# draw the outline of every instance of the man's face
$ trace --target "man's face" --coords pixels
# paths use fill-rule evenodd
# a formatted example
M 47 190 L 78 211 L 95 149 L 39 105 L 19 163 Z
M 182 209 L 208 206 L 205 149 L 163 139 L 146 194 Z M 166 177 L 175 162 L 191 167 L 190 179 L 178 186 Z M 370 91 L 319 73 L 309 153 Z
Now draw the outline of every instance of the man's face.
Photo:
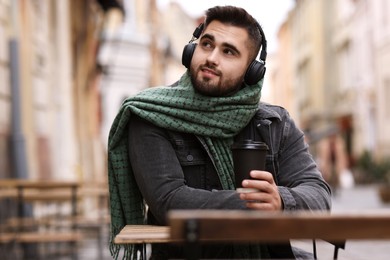
M 248 34 L 245 29 L 222 23 L 215 20 L 210 23 L 205 30 L 199 40 L 199 43 L 194 52 L 192 59 L 190 68 L 191 80 L 195 89 L 202 94 L 210 96 L 226 96 L 231 95 L 238 91 L 243 83 L 244 76 L 250 60 L 249 43 Z

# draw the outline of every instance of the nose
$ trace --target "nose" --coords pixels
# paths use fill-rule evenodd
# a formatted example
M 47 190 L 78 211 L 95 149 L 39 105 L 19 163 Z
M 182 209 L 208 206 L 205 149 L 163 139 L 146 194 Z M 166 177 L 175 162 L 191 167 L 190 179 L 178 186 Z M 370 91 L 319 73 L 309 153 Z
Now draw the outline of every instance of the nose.
M 215 48 L 210 52 L 209 51 L 209 55 L 207 57 L 207 61 L 212 64 L 215 65 L 217 65 L 219 61 L 219 57 L 218 50 L 219 49 Z

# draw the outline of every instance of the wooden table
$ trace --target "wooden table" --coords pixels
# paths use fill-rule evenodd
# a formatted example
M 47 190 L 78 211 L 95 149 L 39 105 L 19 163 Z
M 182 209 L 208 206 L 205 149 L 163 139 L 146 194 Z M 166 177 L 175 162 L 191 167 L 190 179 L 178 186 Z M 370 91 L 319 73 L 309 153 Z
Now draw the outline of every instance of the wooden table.
M 137 244 L 160 243 L 165 243 L 172 242 L 170 235 L 170 227 L 166 226 L 146 225 L 126 225 L 115 238 L 114 241 L 115 244 L 130 244 L 128 243 Z
M 77 207 L 77 190 L 80 184 L 76 181 L 48 180 L 40 180 L 18 179 L 7 179 L 3 180 L 0 180 L 0 189 L 7 190 L 10 192 L 13 188 L 16 189 L 17 194 L 18 208 L 18 214 L 21 218 L 23 214 L 23 207 L 24 203 L 29 202 L 43 202 L 47 201 L 54 202 L 58 202 L 71 201 L 72 205 L 72 215 L 76 215 Z
M 336 246 L 335 253 L 337 259 L 337 248 L 342 248 L 347 239 L 358 239 L 362 240 L 371 239 L 390 239 L 390 210 L 376 211 L 331 213 L 311 212 L 269 212 L 222 210 L 175 210 L 168 214 L 169 226 L 128 225 L 117 235 L 114 241 L 117 244 L 131 244 L 140 243 L 144 244 L 157 243 L 184 243 L 187 249 L 192 251 L 188 245 L 195 245 L 199 243 L 224 242 L 242 243 L 247 242 L 283 242 L 293 239 L 321 239 L 330 242 Z M 197 258 L 190 255 L 193 260 Z
M 234 211 L 210 210 L 184 210 L 170 212 L 169 217 L 171 230 L 170 239 L 181 241 L 187 241 L 193 239 L 204 242 L 219 241 L 227 241 L 246 242 L 250 241 L 269 242 L 278 242 L 290 239 L 321 239 L 333 241 L 342 241 L 346 239 L 390 239 L 390 210 L 377 211 L 333 213 L 283 212 L 278 212 Z

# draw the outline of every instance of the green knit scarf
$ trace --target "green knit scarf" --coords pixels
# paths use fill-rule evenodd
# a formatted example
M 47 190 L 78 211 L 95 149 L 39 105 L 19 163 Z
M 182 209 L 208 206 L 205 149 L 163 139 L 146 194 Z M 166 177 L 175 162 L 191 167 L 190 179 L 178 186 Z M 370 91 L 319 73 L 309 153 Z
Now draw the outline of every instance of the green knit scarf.
M 144 224 L 146 220 L 144 202 L 133 175 L 128 155 L 128 144 L 127 137 L 129 120 L 132 114 L 136 114 L 142 118 L 160 127 L 172 130 L 194 134 L 203 139 L 207 145 L 215 163 L 219 178 L 224 189 L 235 189 L 233 174 L 232 159 L 230 148 L 234 136 L 244 127 L 248 124 L 258 108 L 262 85 L 262 80 L 257 84 L 243 88 L 233 96 L 225 97 L 207 97 L 194 92 L 188 71 L 179 80 L 177 87 L 158 87 L 146 89 L 137 95 L 125 100 L 111 127 L 108 144 L 108 171 L 111 218 L 110 250 L 113 257 L 118 258 L 120 246 L 113 244 L 113 238 L 126 224 Z M 125 245 L 124 259 L 135 259 L 140 246 L 134 245 Z

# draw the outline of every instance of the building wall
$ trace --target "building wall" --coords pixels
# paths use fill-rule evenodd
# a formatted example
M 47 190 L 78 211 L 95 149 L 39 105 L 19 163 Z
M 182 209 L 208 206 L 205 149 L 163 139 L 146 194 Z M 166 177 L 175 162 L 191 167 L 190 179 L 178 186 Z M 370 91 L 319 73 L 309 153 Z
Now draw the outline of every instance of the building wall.
M 371 5 L 373 6 L 371 20 L 373 23 L 371 30 L 373 31 L 374 47 L 374 53 L 375 61 L 374 65 L 376 70 L 375 81 L 376 100 L 378 105 L 377 108 L 376 113 L 372 113 L 377 116 L 377 129 L 376 127 L 377 144 L 375 152 L 378 157 L 384 157 L 388 158 L 390 155 L 390 135 L 388 134 L 390 129 L 390 81 L 390 70 L 389 66 L 390 62 L 390 3 L 385 0 L 380 0 L 378 1 L 372 1 Z
M 11 94 L 10 81 L 9 58 L 10 21 L 10 1 L 0 1 L 0 79 L 2 79 L 0 85 L 0 111 L 2 111 L 0 114 L 0 177 L 9 177 L 11 173 L 10 141 L 10 137 L 11 119 L 10 115 L 11 111 Z
M 76 124 L 75 116 L 75 109 L 73 95 L 72 67 L 73 61 L 70 42 L 71 38 L 70 10 L 69 1 L 65 0 L 54 1 L 56 2 L 51 1 L 53 5 L 51 9 L 53 12 L 51 16 L 51 24 L 56 25 L 52 27 L 52 60 L 53 66 L 57 68 L 52 75 L 53 99 L 52 114 L 54 127 L 50 137 L 52 137 L 51 150 L 55 156 L 53 156 L 53 161 L 54 177 L 70 176 L 74 178 L 78 168 L 79 162 L 75 124 Z
M 100 116 L 101 110 L 99 98 L 97 91 L 98 85 L 96 81 L 100 76 L 100 72 L 97 66 L 97 54 L 99 46 L 104 14 L 95 1 L 80 1 L 72 0 L 70 4 L 71 35 L 70 42 L 72 62 L 73 101 L 75 112 L 75 131 L 77 140 L 78 164 L 75 172 L 78 179 L 98 179 L 105 178 L 105 170 L 102 164 L 105 157 L 102 149 L 102 145 L 96 145 L 100 141 Z M 94 157 L 96 153 L 101 153 L 98 158 Z
M 167 8 L 161 12 L 162 25 L 160 28 L 165 43 L 166 53 L 164 84 L 171 84 L 177 81 L 186 70 L 181 61 L 184 47 L 189 42 L 196 27 L 203 21 L 201 16 L 198 20 L 196 17 L 191 17 L 183 11 L 179 4 L 172 2 Z
M 292 78 L 297 105 L 301 122 L 304 129 L 316 130 L 329 127 L 329 131 L 317 131 L 316 141 L 326 139 L 333 133 L 332 126 L 341 135 L 349 160 L 349 165 L 366 150 L 373 152 L 378 157 L 386 157 L 390 155 L 390 138 L 387 133 L 390 129 L 389 111 L 390 85 L 388 64 L 390 60 L 390 19 L 388 15 L 390 11 L 390 4 L 385 0 L 374 1 L 362 0 L 353 1 L 349 0 L 317 0 L 313 1 L 299 0 L 290 15 L 286 22 L 291 29 L 292 40 L 291 57 L 293 69 Z M 283 48 L 288 45 L 288 41 L 283 40 L 286 34 L 284 24 L 280 31 L 280 40 L 287 43 Z M 285 63 L 280 63 L 283 69 L 287 69 Z
M 22 118 L 22 129 L 25 135 L 28 172 L 28 176 L 34 178 L 46 178 L 50 177 L 52 170 L 50 163 L 52 159 L 52 154 L 49 148 L 49 138 L 48 134 L 51 128 L 50 112 L 49 81 L 50 70 L 49 57 L 50 54 L 48 22 L 48 3 L 45 1 L 18 1 L 19 5 L 20 25 L 17 36 L 20 44 L 20 90 Z
M 29 177 L 41 179 L 55 178 L 70 179 L 81 179 L 90 172 L 94 172 L 91 145 L 94 136 L 90 128 L 97 113 L 89 115 L 90 99 L 89 78 L 94 68 L 93 56 L 94 52 L 94 38 L 98 25 L 91 23 L 91 13 L 95 12 L 93 2 L 78 2 L 78 6 L 70 12 L 73 2 L 64 0 L 57 1 L 39 0 L 32 1 L 19 1 L 20 7 L 20 30 L 19 37 L 21 45 L 20 51 L 21 55 L 22 120 L 26 141 Z
M 279 47 L 277 51 L 277 54 L 273 61 L 276 63 L 275 67 L 277 68 L 275 72 L 270 71 L 271 75 L 268 76 L 274 81 L 270 84 L 270 90 L 268 90 L 272 92 L 272 97 L 271 103 L 278 104 L 286 108 L 289 112 L 292 117 L 298 125 L 301 125 L 298 107 L 297 104 L 297 99 L 298 93 L 294 92 L 299 89 L 294 89 L 293 78 L 294 80 L 293 73 L 292 58 L 291 53 L 293 53 L 292 43 L 292 39 L 291 22 L 292 14 L 290 13 L 287 18 L 287 20 L 283 23 L 279 29 L 278 34 Z
M 339 142 L 344 142 L 342 146 L 347 147 L 348 159 L 352 152 L 350 139 L 352 131 L 352 104 L 355 105 L 353 92 L 347 91 L 351 77 L 350 66 L 342 66 L 349 63 L 350 30 L 344 21 L 340 22 L 337 11 L 341 1 L 331 1 L 317 0 L 313 1 L 299 0 L 292 11 L 288 23 L 291 28 L 292 38 L 291 43 L 292 47 L 291 58 L 293 70 L 292 79 L 296 96 L 296 105 L 300 118 L 301 126 L 307 133 L 306 137 L 311 146 L 311 150 L 319 162 L 324 161 L 322 147 L 333 140 L 336 133 L 340 138 L 335 138 Z
M 105 178 L 105 156 L 102 142 L 100 138 L 101 112 L 99 84 L 100 72 L 96 65 L 96 54 L 99 46 L 100 36 L 104 14 L 97 1 L 57 0 L 2 0 L 0 4 L 0 75 L 2 79 L 0 86 L 0 108 L 2 112 L 0 116 L 0 177 L 17 177 L 15 167 L 20 165 L 14 160 L 14 146 L 25 148 L 25 158 L 19 158 L 26 166 L 26 177 L 41 179 L 55 178 L 80 180 Z M 11 69 L 8 43 L 12 40 L 18 44 L 19 64 L 17 68 Z M 11 70 L 19 73 L 19 94 L 12 92 L 10 77 Z M 15 122 L 20 124 L 20 131 L 15 131 Z M 15 115 L 20 106 L 20 119 Z
M 98 61 L 103 68 L 104 73 L 99 85 L 102 95 L 102 121 L 100 138 L 106 150 L 109 132 L 112 123 L 121 106 L 122 102 L 128 97 L 133 96 L 143 89 L 149 87 L 151 72 L 151 37 L 149 29 L 151 25 L 145 22 L 150 14 L 148 11 L 149 1 L 131 0 L 125 5 L 126 11 L 126 17 L 123 26 L 109 33 L 105 33 L 105 37 L 98 53 Z
M 325 58 L 324 45 L 327 39 L 324 34 L 324 30 L 325 26 L 323 18 L 323 1 L 313 1 L 303 0 L 297 2 L 293 17 L 291 19 L 292 26 L 291 27 L 293 37 L 292 44 L 293 53 L 292 51 L 293 72 L 295 76 L 293 81 L 294 87 L 294 92 L 297 96 L 298 107 L 302 122 L 303 127 L 313 127 L 311 121 L 323 117 L 327 111 L 325 108 L 324 87 L 327 83 L 327 78 L 325 72 Z M 315 122 L 317 128 L 322 122 Z

